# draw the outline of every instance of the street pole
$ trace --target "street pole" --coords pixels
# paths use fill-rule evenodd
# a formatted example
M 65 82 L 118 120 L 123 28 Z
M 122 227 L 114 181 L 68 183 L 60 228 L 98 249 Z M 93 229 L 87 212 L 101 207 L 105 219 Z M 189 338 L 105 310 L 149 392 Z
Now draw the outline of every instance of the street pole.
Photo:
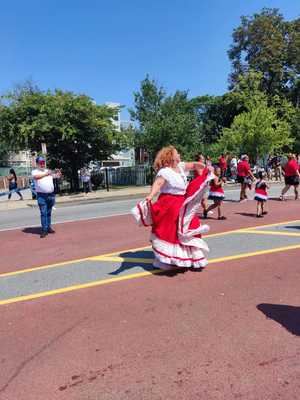
M 109 190 L 109 180 L 108 173 L 108 169 L 106 166 L 105 171 L 105 175 L 106 187 L 107 193 Z

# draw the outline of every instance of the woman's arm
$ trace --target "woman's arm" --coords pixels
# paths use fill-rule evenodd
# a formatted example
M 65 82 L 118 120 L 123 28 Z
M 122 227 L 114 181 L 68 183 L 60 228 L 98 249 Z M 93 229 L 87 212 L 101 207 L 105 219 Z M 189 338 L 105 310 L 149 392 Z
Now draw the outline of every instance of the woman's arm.
M 202 170 L 206 167 L 205 164 L 204 164 L 200 162 L 184 162 L 184 168 L 186 171 L 195 170 Z
M 165 179 L 160 176 L 156 178 L 151 188 L 151 190 L 149 194 L 146 198 L 147 201 L 151 201 L 159 192 L 161 188 L 164 184 L 166 181 Z

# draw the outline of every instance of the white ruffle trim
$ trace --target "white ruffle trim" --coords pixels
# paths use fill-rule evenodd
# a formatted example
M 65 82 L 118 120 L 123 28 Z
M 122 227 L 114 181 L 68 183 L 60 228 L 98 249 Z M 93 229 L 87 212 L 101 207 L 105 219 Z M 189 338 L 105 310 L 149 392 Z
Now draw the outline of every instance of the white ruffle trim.
M 197 247 L 192 246 L 190 245 L 188 246 L 180 244 L 173 244 L 162 240 L 158 238 L 152 232 L 151 239 L 154 254 L 156 259 L 153 266 L 163 269 L 170 269 L 166 267 L 171 265 L 179 267 L 190 267 L 199 268 L 204 267 L 208 264 L 207 259 L 203 252 L 204 251 L 209 251 L 207 244 L 203 240 L 199 238 L 194 238 L 194 240 L 198 239 Z
M 266 195 L 261 194 L 257 193 L 255 193 L 255 198 L 261 199 L 262 200 L 266 200 L 264 201 L 268 200 L 268 196 Z
M 195 229 L 190 229 L 189 227 L 191 222 L 195 215 L 199 215 L 201 208 L 201 201 L 208 188 L 208 184 L 214 177 L 214 176 L 210 171 L 204 182 L 203 181 L 198 190 L 191 196 L 186 199 L 180 211 L 179 215 L 178 232 L 178 237 L 181 244 L 202 248 L 206 251 L 208 251 L 208 247 L 204 241 L 194 236 L 202 234 L 207 233 L 210 229 L 208 225 L 201 225 Z
M 209 194 L 209 196 L 224 198 L 225 197 L 224 193 L 220 192 L 218 192 L 210 191 Z
M 152 225 L 152 220 L 151 211 L 150 206 L 151 208 L 150 202 L 149 202 L 145 200 L 139 202 L 136 206 L 131 209 L 131 213 L 139 226 L 148 226 Z

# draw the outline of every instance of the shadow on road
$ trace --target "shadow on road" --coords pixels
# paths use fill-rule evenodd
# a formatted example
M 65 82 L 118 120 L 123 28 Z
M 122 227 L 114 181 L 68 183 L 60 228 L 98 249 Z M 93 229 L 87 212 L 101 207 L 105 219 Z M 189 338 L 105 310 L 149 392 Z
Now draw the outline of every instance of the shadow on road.
M 109 273 L 109 275 L 118 275 L 124 272 L 134 268 L 141 268 L 145 271 L 147 271 L 156 275 L 158 274 L 163 276 L 172 277 L 184 273 L 189 269 L 185 268 L 181 268 L 165 271 L 157 268 L 152 265 L 153 254 L 151 250 L 142 250 L 144 251 L 125 252 L 120 254 L 120 256 L 128 260 L 123 261 L 119 268 L 114 271 Z M 195 269 L 195 271 L 200 271 L 203 269 Z M 141 259 L 146 261 L 142 262 L 141 263 Z
M 237 203 L 241 202 L 239 200 L 231 199 L 226 199 L 226 197 L 223 201 L 226 202 Z
M 256 219 L 256 213 L 239 212 L 238 212 L 234 213 L 236 214 L 247 217 L 255 217 Z
M 285 226 L 286 229 L 299 229 L 300 231 L 300 226 Z
M 41 227 L 27 227 L 22 230 L 23 233 L 29 234 L 33 234 L 40 235 L 41 233 Z
M 258 305 L 257 304 L 257 309 L 263 313 L 264 313 L 267 318 L 272 319 L 277 322 L 281 325 L 291 333 L 295 335 L 300 336 L 300 307 L 286 305 L 270 304 L 263 303 Z

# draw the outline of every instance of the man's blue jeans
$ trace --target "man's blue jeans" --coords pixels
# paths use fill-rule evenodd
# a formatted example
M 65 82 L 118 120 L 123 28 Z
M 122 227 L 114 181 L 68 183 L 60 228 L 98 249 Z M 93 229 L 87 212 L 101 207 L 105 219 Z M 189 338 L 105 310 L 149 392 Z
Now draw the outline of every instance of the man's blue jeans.
M 53 193 L 37 193 L 37 200 L 40 210 L 41 221 L 42 229 L 43 232 L 48 232 L 48 230 L 51 226 L 51 219 L 52 207 L 54 206 L 55 202 L 55 194 Z

